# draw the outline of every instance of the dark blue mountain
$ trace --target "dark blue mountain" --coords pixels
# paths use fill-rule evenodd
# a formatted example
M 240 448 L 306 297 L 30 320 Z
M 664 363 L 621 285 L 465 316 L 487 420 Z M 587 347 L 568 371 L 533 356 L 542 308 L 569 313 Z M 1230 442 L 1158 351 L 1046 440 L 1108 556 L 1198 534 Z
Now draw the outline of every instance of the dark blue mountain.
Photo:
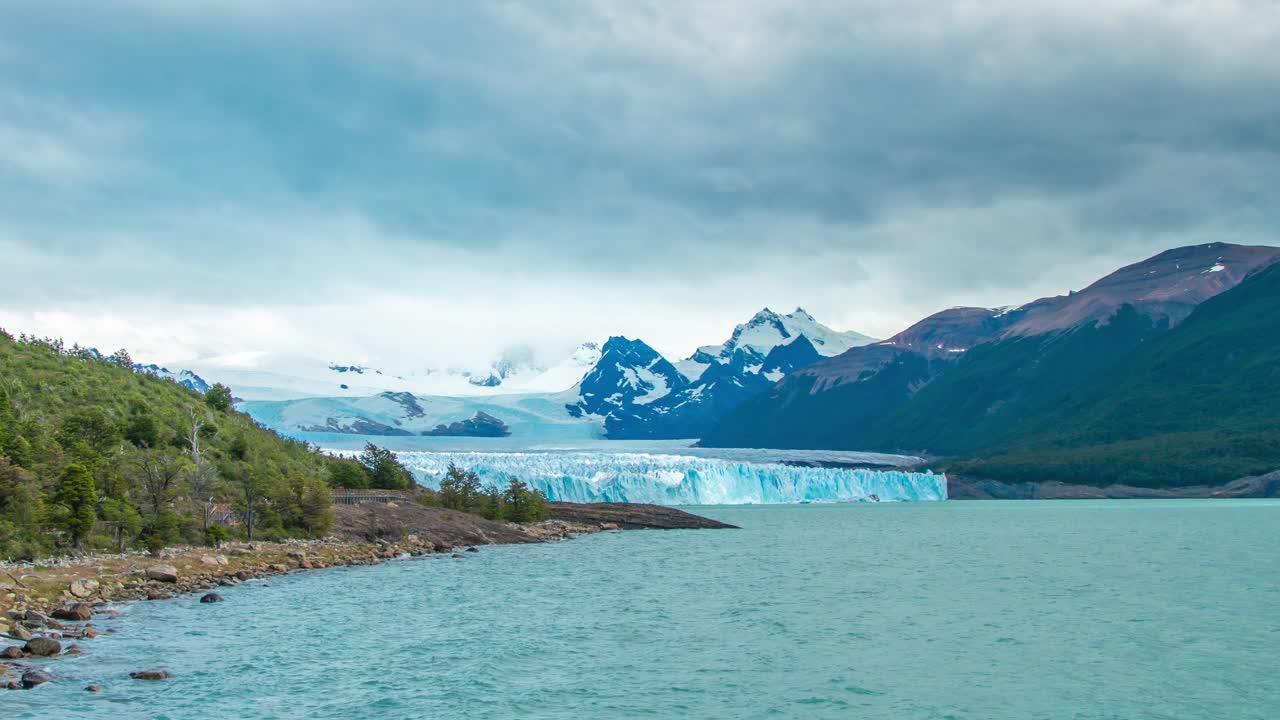
M 628 414 L 631 408 L 652 403 L 672 392 L 684 389 L 689 381 L 668 361 L 642 341 L 617 336 L 609 338 L 603 347 L 600 359 L 578 384 L 579 402 L 565 406 L 574 417 L 585 415 L 596 415 L 606 418 L 606 427 L 610 418 L 620 414 Z
M 762 357 L 758 351 L 748 347 L 740 347 L 734 350 L 728 360 L 711 364 L 696 380 L 648 404 L 629 407 L 606 418 L 606 433 L 612 439 L 670 439 L 699 437 L 717 423 L 721 418 L 747 400 L 769 388 L 791 371 L 810 365 L 822 357 L 805 336 L 799 336 L 786 345 L 779 345 Z

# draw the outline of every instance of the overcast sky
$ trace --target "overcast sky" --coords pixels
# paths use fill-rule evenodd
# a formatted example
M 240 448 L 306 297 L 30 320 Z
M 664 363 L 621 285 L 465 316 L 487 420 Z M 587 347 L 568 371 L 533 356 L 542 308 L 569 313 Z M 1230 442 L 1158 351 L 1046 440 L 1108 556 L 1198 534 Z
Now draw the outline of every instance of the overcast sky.
M 638 336 L 673 357 L 718 340 L 760 307 L 805 308 L 826 324 L 884 337 L 945 306 L 1014 304 L 1080 287 L 1111 269 L 1173 246 L 1212 241 L 1275 244 L 1280 240 L 1280 5 L 1272 0 L 1053 2 L 1022 0 L 727 1 L 321 2 L 31 2 L 0 5 L 0 326 L 66 337 L 173 364 L 198 355 L 285 352 L 398 367 L 473 363 L 513 343 L 549 350 L 615 334 Z

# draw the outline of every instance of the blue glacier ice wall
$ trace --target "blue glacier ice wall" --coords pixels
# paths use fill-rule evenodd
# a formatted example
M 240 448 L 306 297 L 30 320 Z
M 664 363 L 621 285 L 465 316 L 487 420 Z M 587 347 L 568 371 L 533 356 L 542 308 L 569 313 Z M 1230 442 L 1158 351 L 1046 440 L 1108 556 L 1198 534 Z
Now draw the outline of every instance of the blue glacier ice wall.
M 631 453 L 572 452 L 399 452 L 400 460 L 428 487 L 436 487 L 450 463 L 477 473 L 486 485 L 503 486 L 515 477 L 542 491 L 551 500 L 575 502 L 630 502 L 666 505 L 705 504 L 776 504 L 817 502 L 900 501 L 937 501 L 947 499 L 946 476 L 929 472 L 803 467 L 774 463 L 756 463 L 701 457 Z

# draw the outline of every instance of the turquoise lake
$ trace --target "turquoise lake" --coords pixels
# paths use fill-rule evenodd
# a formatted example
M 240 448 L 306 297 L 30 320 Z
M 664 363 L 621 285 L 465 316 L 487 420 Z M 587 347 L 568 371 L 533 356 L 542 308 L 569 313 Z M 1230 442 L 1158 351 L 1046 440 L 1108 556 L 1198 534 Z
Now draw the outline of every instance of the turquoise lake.
M 111 622 L 118 632 L 83 644 L 88 655 L 47 663 L 59 680 L 32 691 L 0 693 L 0 715 L 22 718 L 866 718 L 1272 719 L 1280 716 L 1280 501 L 1032 501 L 690 508 L 744 528 L 736 531 L 639 531 L 595 535 L 553 545 L 487 548 L 465 559 L 429 558 L 295 575 L 225 589 L 226 603 L 200 606 L 194 598 L 135 604 Z M 132 681 L 129 670 L 168 668 L 174 678 L 161 684 Z M 89 682 L 106 686 L 98 696 L 82 691 Z

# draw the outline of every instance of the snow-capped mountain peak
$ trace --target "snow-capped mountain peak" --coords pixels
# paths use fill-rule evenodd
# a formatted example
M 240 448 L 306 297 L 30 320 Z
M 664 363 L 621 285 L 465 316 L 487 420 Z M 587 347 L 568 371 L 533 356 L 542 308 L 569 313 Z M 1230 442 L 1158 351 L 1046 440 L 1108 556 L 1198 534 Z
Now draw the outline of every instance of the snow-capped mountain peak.
M 614 336 L 604 344 L 599 359 L 575 388 L 580 401 L 570 407 L 570 412 L 603 416 L 632 405 L 648 405 L 687 385 L 688 381 L 673 365 L 643 341 Z
M 711 364 L 724 364 L 732 361 L 735 354 L 744 351 L 763 360 L 774 348 L 794 342 L 800 336 L 805 337 L 821 357 L 829 357 L 840 354 L 853 347 L 873 343 L 874 339 L 853 331 L 837 331 L 819 322 L 800 306 L 790 314 L 782 315 L 765 306 L 745 323 L 736 326 L 729 340 L 722 344 L 702 346 L 689 358 L 679 364 L 680 371 L 692 380 L 701 376 Z
M 189 370 L 182 370 L 175 372 L 155 364 L 144 365 L 136 362 L 133 367 L 134 372 L 150 375 L 171 381 L 203 394 L 208 391 L 210 386 L 205 380 L 195 373 Z

